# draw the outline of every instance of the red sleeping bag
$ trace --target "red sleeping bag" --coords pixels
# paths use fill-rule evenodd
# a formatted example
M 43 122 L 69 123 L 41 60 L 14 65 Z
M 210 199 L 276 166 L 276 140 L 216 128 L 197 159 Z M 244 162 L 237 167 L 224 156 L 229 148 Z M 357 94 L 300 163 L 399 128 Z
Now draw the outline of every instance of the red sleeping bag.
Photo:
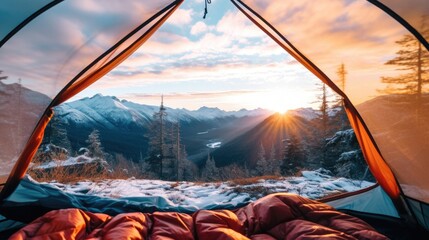
M 226 239 L 252 239 L 256 240 L 275 239 L 365 239 L 375 240 L 388 238 L 380 234 L 362 220 L 337 211 L 328 205 L 292 194 L 271 194 L 235 211 L 225 210 L 200 210 L 191 215 L 182 213 L 169 212 L 141 213 L 125 213 L 112 217 L 105 214 L 87 212 L 77 209 L 66 209 L 52 211 L 37 219 L 13 235 L 9 239 L 110 239 L 114 240 L 123 239 L 191 239 L 215 240 Z

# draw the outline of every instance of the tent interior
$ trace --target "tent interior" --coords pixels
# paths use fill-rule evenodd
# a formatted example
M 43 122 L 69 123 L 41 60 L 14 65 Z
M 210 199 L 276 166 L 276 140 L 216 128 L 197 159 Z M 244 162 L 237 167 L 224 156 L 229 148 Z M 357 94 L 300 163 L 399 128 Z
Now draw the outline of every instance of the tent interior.
M 400 1 L 373 1 L 323 0 L 318 1 L 250 0 L 214 1 L 207 0 L 111 1 L 107 5 L 95 0 L 16 0 L 0 3 L 0 238 L 8 237 L 34 220 L 52 210 L 75 208 L 90 212 L 114 215 L 133 212 L 177 212 L 191 214 L 201 209 L 238 209 L 267 195 L 280 192 L 289 192 L 326 203 L 341 212 L 360 218 L 391 239 L 416 239 L 429 236 L 429 177 L 427 173 L 429 150 L 429 5 L 422 0 Z M 217 198 L 213 194 L 229 197 L 229 201 Z M 196 195 L 191 201 L 186 197 Z

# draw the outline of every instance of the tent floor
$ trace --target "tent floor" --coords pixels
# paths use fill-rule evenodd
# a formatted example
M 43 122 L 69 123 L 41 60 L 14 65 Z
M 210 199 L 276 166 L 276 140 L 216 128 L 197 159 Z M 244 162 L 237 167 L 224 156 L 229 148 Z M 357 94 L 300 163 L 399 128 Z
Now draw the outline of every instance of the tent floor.
M 413 225 L 406 223 L 400 219 L 381 215 L 365 213 L 349 210 L 338 210 L 345 213 L 359 218 L 363 220 L 369 224 L 377 230 L 377 231 L 393 240 L 397 240 L 420 239 L 425 240 L 429 239 L 429 231 L 423 229 L 416 225 Z

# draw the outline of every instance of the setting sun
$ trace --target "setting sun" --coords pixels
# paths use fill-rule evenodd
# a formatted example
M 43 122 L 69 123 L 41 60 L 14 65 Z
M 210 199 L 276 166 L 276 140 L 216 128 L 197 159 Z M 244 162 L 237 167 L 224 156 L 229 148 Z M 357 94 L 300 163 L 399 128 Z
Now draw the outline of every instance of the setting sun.
M 267 94 L 265 99 L 264 99 L 263 103 L 266 107 L 266 108 L 282 114 L 286 113 L 287 111 L 292 109 L 297 108 L 303 104 L 300 100 L 298 100 L 289 94 L 284 92 L 283 93 L 279 91 L 275 91 Z
M 314 99 L 313 95 L 308 92 L 298 91 L 294 91 L 290 89 L 285 89 L 281 87 L 277 89 L 272 89 L 251 94 L 247 95 L 246 99 L 242 99 L 243 102 L 248 100 L 248 104 L 283 114 L 290 110 L 295 109 L 302 107 L 307 107 L 311 105 L 311 99 Z

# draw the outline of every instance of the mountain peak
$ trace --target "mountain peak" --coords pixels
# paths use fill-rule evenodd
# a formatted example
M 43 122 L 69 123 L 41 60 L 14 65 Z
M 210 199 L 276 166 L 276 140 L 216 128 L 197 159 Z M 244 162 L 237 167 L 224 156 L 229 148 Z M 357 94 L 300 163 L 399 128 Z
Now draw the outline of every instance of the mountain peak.
M 93 99 L 102 98 L 105 96 L 100 93 L 98 93 L 93 96 L 88 99 Z
M 224 111 L 222 110 L 217 107 L 212 107 L 202 106 L 204 107 L 200 107 L 197 111 L 204 111 L 211 110 L 220 111 Z
M 93 96 L 88 99 L 94 100 L 99 99 L 107 100 L 105 99 L 111 99 L 115 101 L 122 102 L 122 101 L 115 96 L 111 96 L 107 95 L 106 96 L 100 93 L 98 93 Z M 89 98 L 84 98 L 87 99 Z
M 145 119 L 148 121 L 152 118 L 153 114 L 159 110 L 159 106 L 153 106 L 136 103 L 126 100 L 121 100 L 114 96 L 106 96 L 99 93 L 89 98 L 87 97 L 73 102 L 69 102 L 66 104 L 66 108 L 76 113 L 81 111 L 80 116 L 86 115 L 88 119 L 98 119 L 99 122 L 115 122 L 115 119 L 121 119 L 129 121 L 134 121 L 137 119 Z M 241 109 L 240 111 L 225 111 L 217 107 L 213 107 L 203 106 L 196 110 L 188 110 L 184 108 L 179 109 L 167 108 L 167 117 L 169 121 L 175 121 L 179 120 L 186 121 L 191 121 L 192 119 L 203 120 L 210 120 L 219 118 L 232 117 L 240 118 L 242 117 L 251 116 L 266 115 L 268 111 L 263 111 L 262 109 L 252 110 Z

